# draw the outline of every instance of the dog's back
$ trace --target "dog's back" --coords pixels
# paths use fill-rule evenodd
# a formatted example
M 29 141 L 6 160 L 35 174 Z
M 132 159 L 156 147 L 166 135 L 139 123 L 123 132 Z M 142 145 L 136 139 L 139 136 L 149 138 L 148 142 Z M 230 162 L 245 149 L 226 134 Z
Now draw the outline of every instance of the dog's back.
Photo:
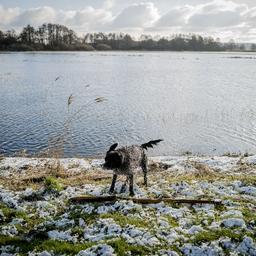
M 125 146 L 115 150 L 121 154 L 123 158 L 122 164 L 119 169 L 115 170 L 116 173 L 119 174 L 129 175 L 131 173 L 137 168 L 140 167 L 145 157 L 145 153 L 143 148 L 139 145 L 133 145 L 129 146 Z

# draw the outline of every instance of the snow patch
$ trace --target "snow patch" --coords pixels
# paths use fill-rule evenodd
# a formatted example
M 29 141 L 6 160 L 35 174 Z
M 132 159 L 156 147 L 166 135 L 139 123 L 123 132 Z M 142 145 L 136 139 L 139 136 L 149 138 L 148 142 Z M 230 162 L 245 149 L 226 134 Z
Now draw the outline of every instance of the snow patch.
M 223 255 L 222 249 L 219 247 L 215 246 L 211 246 L 203 245 L 199 247 L 200 246 L 190 245 L 192 244 L 188 244 L 182 247 L 182 252 L 187 256 L 216 256 Z
M 69 231 L 65 231 L 51 230 L 53 231 L 48 231 L 47 233 L 49 238 L 55 240 L 68 241 L 73 242 L 77 242 L 77 238 L 73 236 L 69 233 L 72 233 Z
M 100 255 L 105 256 L 114 256 L 114 250 L 111 246 L 104 244 L 97 244 L 99 245 L 92 246 L 92 247 L 85 250 L 80 251 L 77 255 L 78 256 L 96 256 Z
M 234 227 L 245 228 L 246 226 L 245 221 L 243 219 L 235 218 L 228 218 L 230 219 L 225 219 L 220 223 L 223 225 L 228 228 L 236 228 Z

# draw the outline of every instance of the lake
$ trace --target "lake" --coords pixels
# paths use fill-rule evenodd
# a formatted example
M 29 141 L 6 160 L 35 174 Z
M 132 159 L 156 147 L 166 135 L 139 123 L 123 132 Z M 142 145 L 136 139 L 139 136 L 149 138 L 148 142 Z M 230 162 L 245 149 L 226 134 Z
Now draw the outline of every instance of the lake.
M 150 155 L 177 155 L 188 151 L 201 154 L 214 155 L 229 152 L 256 153 L 256 55 L 247 53 L 217 53 L 161 52 L 40 52 L 34 53 L 0 53 L 0 154 L 9 155 L 24 149 L 30 154 L 39 153 L 57 147 L 64 146 L 64 156 L 91 156 L 102 155 L 112 143 L 117 142 L 121 145 L 146 142 L 152 139 L 165 139 L 154 150 L 150 150 Z

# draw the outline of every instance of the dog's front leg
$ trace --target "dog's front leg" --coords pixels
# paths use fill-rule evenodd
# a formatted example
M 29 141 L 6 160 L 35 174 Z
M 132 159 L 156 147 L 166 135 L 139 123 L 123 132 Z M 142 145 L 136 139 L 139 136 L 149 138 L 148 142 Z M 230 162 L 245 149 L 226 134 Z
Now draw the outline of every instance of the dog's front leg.
M 147 172 L 144 172 L 144 184 L 147 188 L 148 185 L 147 180 Z
M 113 174 L 113 176 L 111 186 L 109 192 L 109 193 L 113 193 L 114 191 L 116 181 L 117 177 L 117 174 Z
M 130 174 L 129 177 L 129 184 L 130 182 L 129 186 L 129 190 L 130 196 L 134 196 L 135 194 L 134 195 L 133 185 L 133 181 L 134 183 L 133 178 L 133 174 Z
M 147 179 L 148 165 L 147 157 L 148 156 L 144 155 L 141 165 L 143 171 L 144 179 L 144 184 L 147 188 L 148 182 L 147 184 Z
M 123 184 L 121 188 L 120 193 L 124 193 L 126 190 L 126 184 L 128 183 L 129 179 L 129 178 L 127 175 L 125 183 Z

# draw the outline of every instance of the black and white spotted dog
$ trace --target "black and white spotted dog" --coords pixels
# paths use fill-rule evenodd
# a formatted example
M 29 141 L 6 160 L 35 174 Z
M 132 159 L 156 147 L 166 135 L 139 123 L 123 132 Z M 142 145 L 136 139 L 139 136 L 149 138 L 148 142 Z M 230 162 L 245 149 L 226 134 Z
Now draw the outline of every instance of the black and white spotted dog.
M 118 175 L 123 175 L 127 176 L 127 182 L 129 179 L 129 191 L 131 196 L 134 196 L 133 183 L 134 172 L 139 166 L 142 170 L 144 175 L 144 185 L 147 186 L 147 179 L 148 163 L 146 154 L 145 150 L 149 148 L 153 148 L 153 145 L 156 145 L 163 140 L 160 139 L 158 140 L 153 140 L 141 145 L 137 145 L 127 146 L 116 149 L 118 145 L 117 143 L 113 144 L 109 149 L 106 154 L 105 161 L 103 167 L 107 169 L 112 169 L 114 172 L 111 186 L 109 192 L 113 194 L 117 176 Z M 121 189 L 122 193 L 125 189 L 126 183 L 125 182 Z

